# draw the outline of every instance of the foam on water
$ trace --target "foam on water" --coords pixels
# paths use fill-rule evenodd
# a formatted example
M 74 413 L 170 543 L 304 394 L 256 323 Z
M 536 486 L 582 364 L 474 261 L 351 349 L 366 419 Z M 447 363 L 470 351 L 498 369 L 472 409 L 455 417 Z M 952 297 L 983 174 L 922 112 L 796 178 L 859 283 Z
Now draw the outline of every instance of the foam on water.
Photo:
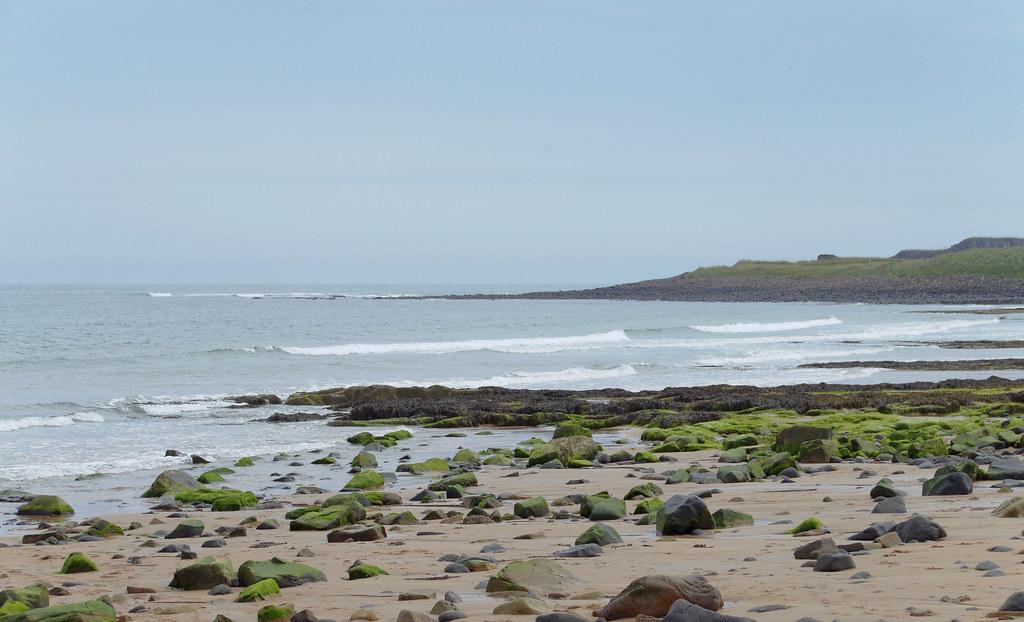
M 65 415 L 45 417 L 37 416 L 13 418 L 0 418 L 0 432 L 10 432 L 25 429 L 44 427 L 66 427 L 81 423 L 103 423 L 105 420 L 102 415 L 87 411 Z
M 281 347 L 280 350 L 289 354 L 315 356 L 339 356 L 379 354 L 446 354 L 471 351 L 488 351 L 511 353 L 550 353 L 568 350 L 597 348 L 633 342 L 622 329 L 607 332 L 576 336 L 556 337 L 533 337 L 498 339 L 484 339 L 457 341 L 392 343 L 354 343 L 329 346 L 298 347 L 294 346 Z
M 844 323 L 838 317 L 809 320 L 767 323 L 757 322 L 724 324 L 718 325 L 695 325 L 690 327 L 697 331 L 711 333 L 752 333 L 775 332 L 803 330 L 810 328 L 835 325 Z
M 457 388 L 477 388 L 485 386 L 497 386 L 510 388 L 537 387 L 557 387 L 600 380 L 609 380 L 634 376 L 639 373 L 635 365 L 622 365 L 606 369 L 577 367 L 554 371 L 522 372 L 513 372 L 497 375 L 484 379 L 454 379 L 438 382 L 404 382 L 399 384 L 408 385 L 439 384 Z

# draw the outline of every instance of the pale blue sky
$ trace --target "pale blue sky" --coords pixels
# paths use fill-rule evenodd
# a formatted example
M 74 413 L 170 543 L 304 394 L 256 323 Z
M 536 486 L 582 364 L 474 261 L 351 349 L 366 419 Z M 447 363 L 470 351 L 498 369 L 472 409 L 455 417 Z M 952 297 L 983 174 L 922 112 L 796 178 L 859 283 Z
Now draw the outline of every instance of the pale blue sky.
M 480 2 L 201 2 L 0 0 L 0 282 L 613 282 L 674 274 L 702 264 L 730 263 L 741 257 L 802 258 L 821 252 L 886 255 L 904 247 L 943 246 L 971 234 L 1024 235 L 1024 9 L 1020 2 L 722 2 Z

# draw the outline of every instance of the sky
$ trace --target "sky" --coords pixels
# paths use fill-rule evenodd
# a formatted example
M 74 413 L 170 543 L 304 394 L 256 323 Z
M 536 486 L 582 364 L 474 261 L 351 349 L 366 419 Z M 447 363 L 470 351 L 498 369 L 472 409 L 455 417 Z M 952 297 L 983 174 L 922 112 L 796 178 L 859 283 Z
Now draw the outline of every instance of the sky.
M 741 258 L 799 259 L 825 252 L 847 255 L 889 255 L 902 248 L 944 247 L 970 235 L 1024 235 L 1024 5 L 1018 2 L 872 1 L 509 1 L 321 2 L 0 0 L 0 282 L 131 283 L 612 283 L 680 273 L 701 265 L 730 264 Z

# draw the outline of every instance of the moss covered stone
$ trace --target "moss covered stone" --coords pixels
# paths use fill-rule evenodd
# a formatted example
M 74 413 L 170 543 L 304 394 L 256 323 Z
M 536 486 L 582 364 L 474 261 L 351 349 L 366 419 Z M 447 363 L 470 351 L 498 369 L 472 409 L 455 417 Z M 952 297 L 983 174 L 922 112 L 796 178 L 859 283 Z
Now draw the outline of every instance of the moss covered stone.
M 103 519 L 94 519 L 90 527 L 86 532 L 87 535 L 98 537 L 111 537 L 124 535 L 124 530 L 119 526 Z
M 613 497 L 608 497 L 596 501 L 593 505 L 587 517 L 592 521 L 614 520 L 624 518 L 627 513 L 625 504 L 623 500 Z
M 564 423 L 557 426 L 556 427 L 553 434 L 553 439 L 576 436 L 580 436 L 590 438 L 592 434 L 591 430 L 581 425 L 574 423 Z
M 249 560 L 240 565 L 237 573 L 239 584 L 243 586 L 250 586 L 268 579 L 274 580 L 278 586 L 284 588 L 296 586 L 306 583 L 326 581 L 326 577 L 322 571 L 304 564 L 285 561 L 279 558 L 275 557 L 266 561 L 257 561 Z
M 334 457 L 330 456 L 323 456 L 312 461 L 312 464 L 317 465 L 333 465 L 338 461 Z
M 334 529 L 361 521 L 365 518 L 365 508 L 354 499 L 344 503 L 315 511 L 305 513 L 294 520 L 290 524 L 290 531 L 322 531 Z
M 156 498 L 175 491 L 186 490 L 192 490 L 200 488 L 201 484 L 187 472 L 176 470 L 168 470 L 157 476 L 151 485 L 142 496 L 148 498 Z
M 639 451 L 634 456 L 634 461 L 637 463 L 651 463 L 658 462 L 658 458 L 653 452 L 649 451 Z M 669 451 L 675 451 L 678 450 L 674 448 Z
M 291 619 L 295 612 L 294 604 L 286 604 L 276 605 L 267 605 L 259 609 L 257 613 L 257 622 L 286 622 Z
M 269 597 L 280 593 L 280 587 L 274 579 L 268 578 L 252 584 L 244 588 L 240 593 L 237 599 L 238 602 L 253 602 L 265 600 Z
M 385 479 L 380 473 L 370 470 L 366 470 L 354 475 L 345 486 L 346 488 L 363 489 L 374 489 L 383 487 L 385 483 Z
M 533 518 L 546 516 L 550 514 L 550 509 L 544 497 L 539 496 L 517 502 L 514 506 L 514 515 L 520 518 Z
M 565 465 L 576 459 L 589 460 L 595 458 L 599 451 L 598 445 L 590 438 L 579 436 L 570 436 L 568 437 L 558 438 L 537 447 L 531 452 L 528 461 L 528 466 L 542 465 L 556 459 Z
M 596 523 L 583 532 L 574 542 L 575 545 L 596 544 L 603 546 L 616 543 L 624 542 L 618 532 L 612 527 L 603 523 Z
M 212 557 L 206 557 L 198 562 L 176 570 L 168 587 L 185 590 L 194 590 L 209 589 L 222 584 L 229 584 L 235 579 L 236 575 L 232 567 L 227 562 L 220 562 Z
M 823 525 L 820 519 L 812 516 L 802 521 L 787 532 L 791 534 L 796 535 L 809 531 L 822 529 Z
M 167 539 L 190 538 L 199 537 L 203 535 L 204 529 L 204 523 L 197 519 L 184 519 L 169 533 L 165 536 Z
M 35 609 L 49 606 L 49 596 L 46 585 L 38 584 L 16 589 L 13 588 L 0 591 L 0 605 L 17 602 L 23 604 L 29 609 Z
M 249 467 L 254 466 L 254 461 L 252 457 L 242 457 L 237 460 L 234 464 L 235 467 Z
M 456 452 L 452 459 L 452 462 L 458 464 L 466 464 L 479 465 L 481 461 L 479 454 L 471 449 L 463 448 Z
M 70 574 L 99 571 L 96 563 L 81 552 L 72 552 L 65 560 L 59 574 Z
M 355 580 L 371 578 L 377 576 L 390 574 L 384 570 L 376 566 L 375 566 L 358 561 L 348 568 L 348 576 L 349 580 Z
M 233 511 L 256 505 L 259 501 L 255 494 L 251 492 L 229 489 L 200 488 L 193 489 L 179 489 L 173 493 L 176 500 L 182 503 L 191 504 L 207 504 L 213 506 L 214 511 Z
M 510 563 L 489 579 L 486 586 L 486 592 L 535 591 L 544 593 L 566 589 L 580 582 L 578 578 L 565 568 L 555 561 L 547 559 L 534 559 Z
M 739 511 L 726 508 L 722 508 L 711 514 L 716 528 L 721 529 L 755 524 L 752 516 Z
M 478 483 L 475 473 L 470 472 L 451 475 L 443 478 L 428 485 L 428 490 L 445 492 L 449 487 L 460 486 L 465 487 L 476 486 Z
M 652 498 L 663 494 L 663 489 L 651 481 L 643 484 L 637 485 L 630 489 L 624 497 L 625 500 L 632 500 L 638 498 Z
M 371 453 L 364 450 L 356 454 L 350 462 L 351 465 L 364 469 L 370 469 L 378 467 L 378 462 L 375 456 Z
M 224 475 L 235 473 L 232 469 L 225 467 L 219 467 L 202 473 L 197 479 L 197 481 L 203 484 L 208 484 L 217 483 L 225 481 Z
M 4 622 L 116 622 L 117 615 L 111 604 L 104 598 L 94 600 L 42 608 L 31 609 L 20 613 L 11 613 L 0 618 Z
M 18 507 L 16 513 L 19 515 L 42 516 L 57 516 L 74 514 L 73 508 L 59 496 L 47 495 L 41 495 L 33 498 L 29 501 Z

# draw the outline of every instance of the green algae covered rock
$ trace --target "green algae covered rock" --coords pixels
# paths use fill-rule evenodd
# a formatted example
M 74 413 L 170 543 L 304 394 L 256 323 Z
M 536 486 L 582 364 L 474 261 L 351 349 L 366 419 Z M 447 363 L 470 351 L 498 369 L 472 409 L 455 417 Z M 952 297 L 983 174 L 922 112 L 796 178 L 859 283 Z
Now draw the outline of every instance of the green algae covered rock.
M 736 448 L 725 450 L 721 452 L 718 460 L 721 463 L 741 463 L 746 461 L 748 457 L 746 448 L 739 447 Z
M 334 529 L 361 521 L 365 518 L 365 511 L 364 506 L 352 499 L 333 506 L 305 513 L 294 520 L 290 523 L 290 531 L 324 531 Z
M 634 456 L 634 462 L 638 463 L 653 463 L 658 462 L 658 458 L 653 452 L 649 451 L 638 451 Z M 677 451 L 677 449 L 671 449 L 668 451 Z
M 5 605 L 9 603 L 21 603 L 28 609 L 44 608 L 49 606 L 49 596 L 46 585 L 37 584 L 22 588 L 14 589 L 7 589 L 0 592 L 0 605 Z
M 249 585 L 242 590 L 237 598 L 237 602 L 254 602 L 267 599 L 269 597 L 280 593 L 280 587 L 276 581 L 271 578 L 267 578 Z
M 193 489 L 180 489 L 173 492 L 175 500 L 187 504 L 210 504 L 215 511 L 236 511 L 246 507 L 250 507 L 258 504 L 258 499 L 253 492 L 228 489 L 199 488 Z
M 400 468 L 399 470 L 404 470 L 415 474 L 436 473 L 444 473 L 450 470 L 448 461 L 442 458 L 431 458 L 423 462 L 405 465 L 404 469 Z
M 98 537 L 104 537 L 123 536 L 124 532 L 123 528 L 103 519 L 94 519 L 90 527 L 86 532 L 87 535 Z
M 715 525 L 710 512 L 701 498 L 693 495 L 681 496 L 676 495 L 669 499 L 656 513 L 656 533 L 660 536 L 683 535 L 688 534 L 697 529 L 713 529 Z
M 18 507 L 16 512 L 18 515 L 41 516 L 58 516 L 74 514 L 74 509 L 59 496 L 47 495 L 41 495 L 33 498 L 29 501 Z
M 464 448 L 455 453 L 451 461 L 457 464 L 466 464 L 479 465 L 481 461 L 479 454 L 471 449 Z
M 539 466 L 554 460 L 558 460 L 563 464 L 567 464 L 574 460 L 591 460 L 596 457 L 599 451 L 598 445 L 589 437 L 577 436 L 570 436 L 554 439 L 549 442 L 534 448 L 530 453 L 527 466 Z
M 359 452 L 350 462 L 351 465 L 364 469 L 370 469 L 378 467 L 378 462 L 375 456 L 371 453 L 364 450 Z
M 801 443 L 799 450 L 799 461 L 805 463 L 828 463 L 840 460 L 840 448 L 837 441 L 829 439 L 814 439 Z
M 239 584 L 243 586 L 249 586 L 271 578 L 282 588 L 292 587 L 306 583 L 326 581 L 326 576 L 320 570 L 304 564 L 285 561 L 279 558 L 275 557 L 267 561 L 257 561 L 249 560 L 240 565 L 237 572 Z
M 208 484 L 221 482 L 225 481 L 224 475 L 232 474 L 234 471 L 227 467 L 219 467 L 202 473 L 197 479 L 197 481 L 203 484 Z
M 60 574 L 70 574 L 99 571 L 97 565 L 89 558 L 84 554 L 80 552 L 72 552 L 66 559 L 60 571 Z
M 624 542 L 618 532 L 612 527 L 603 523 L 596 523 L 583 532 L 574 542 L 575 545 L 581 545 L 594 543 L 603 546 L 616 543 Z
M 782 471 L 790 467 L 796 468 L 797 464 L 796 461 L 790 453 L 780 452 L 771 455 L 765 458 L 762 464 L 765 473 L 769 475 L 777 475 Z
M 198 537 L 202 536 L 205 528 L 204 523 L 197 519 L 184 519 L 168 534 L 164 537 L 167 539 L 190 538 Z
M 235 467 L 249 467 L 254 466 L 254 461 L 252 457 L 242 457 L 237 460 L 234 464 Z
M 347 438 L 346 441 L 351 444 L 360 445 L 366 445 L 374 441 L 374 437 L 372 433 L 366 431 L 362 431 Z
M 366 489 L 374 489 L 383 487 L 385 483 L 384 476 L 375 471 L 369 470 L 355 474 L 345 486 L 345 488 Z
M 820 519 L 812 516 L 802 521 L 796 526 L 789 530 L 788 533 L 796 535 L 809 531 L 822 529 L 823 525 Z
M 724 439 L 722 443 L 723 449 L 728 450 L 739 448 L 750 447 L 758 445 L 760 441 L 754 434 L 741 434 L 730 436 Z
M 557 426 L 556 427 L 553 434 L 553 439 L 563 438 L 567 437 L 578 436 L 590 438 L 592 434 L 591 430 L 581 425 L 573 423 L 564 423 Z
M 467 472 L 448 476 L 443 478 L 428 485 L 428 490 L 441 492 L 446 491 L 449 487 L 458 486 L 468 487 L 478 485 L 477 479 L 475 474 L 471 472 Z
M 176 570 L 168 587 L 185 590 L 193 590 L 210 589 L 218 585 L 230 583 L 236 576 L 232 567 L 227 562 L 220 562 L 212 557 L 206 557 L 198 562 Z
M 157 476 L 147 491 L 142 496 L 146 498 L 154 498 L 163 496 L 174 491 L 199 489 L 202 485 L 187 472 L 176 470 L 168 470 Z
M 804 425 L 795 425 L 779 431 L 776 436 L 775 449 L 779 452 L 783 452 L 797 455 L 800 453 L 801 445 L 805 442 L 815 440 L 827 440 L 832 438 L 833 433 L 831 429 L 827 428 Z
M 664 502 L 658 498 L 649 498 L 651 499 L 646 499 L 638 504 L 634 511 L 634 515 L 644 515 L 654 513 L 664 505 Z
M 31 608 L 21 602 L 11 600 L 0 605 L 0 619 L 9 614 L 19 613 L 27 611 Z
M 550 514 L 549 506 L 543 496 L 539 496 L 518 502 L 514 506 L 514 515 L 520 518 L 533 518 L 546 516 Z
M 726 508 L 722 508 L 712 513 L 712 518 L 715 524 L 715 528 L 720 529 L 751 525 L 755 524 L 752 516 L 739 511 Z
M 724 483 L 742 483 L 750 481 L 751 477 L 747 465 L 743 464 L 726 464 L 719 467 L 716 474 L 717 479 Z
M 626 500 L 632 500 L 636 498 L 652 498 L 663 494 L 663 489 L 654 483 L 652 481 L 632 487 L 623 498 Z
M 333 457 L 329 456 L 325 456 L 316 459 L 311 462 L 312 464 L 317 465 L 331 465 L 336 463 L 338 461 Z
M 348 576 L 349 580 L 355 580 L 371 578 L 371 577 L 390 574 L 384 570 L 376 566 L 375 566 L 358 561 L 348 568 Z
M 0 617 L 0 621 L 5 622 L 116 622 L 117 614 L 109 602 L 104 598 L 94 600 L 49 607 L 31 609 L 18 613 L 13 613 Z
M 627 513 L 627 509 L 623 500 L 613 497 L 608 497 L 595 501 L 587 517 L 592 521 L 614 520 L 624 518 Z
M 483 460 L 483 465 L 494 466 L 507 466 L 513 463 L 512 459 L 507 456 L 498 454 L 490 456 Z
M 579 579 L 568 570 L 555 561 L 547 559 L 533 559 L 510 563 L 489 579 L 486 586 L 486 592 L 537 591 L 544 593 L 559 591 L 579 583 Z
M 257 613 L 257 622 L 288 622 L 296 612 L 293 604 L 287 603 L 278 605 L 267 605 L 259 609 Z

